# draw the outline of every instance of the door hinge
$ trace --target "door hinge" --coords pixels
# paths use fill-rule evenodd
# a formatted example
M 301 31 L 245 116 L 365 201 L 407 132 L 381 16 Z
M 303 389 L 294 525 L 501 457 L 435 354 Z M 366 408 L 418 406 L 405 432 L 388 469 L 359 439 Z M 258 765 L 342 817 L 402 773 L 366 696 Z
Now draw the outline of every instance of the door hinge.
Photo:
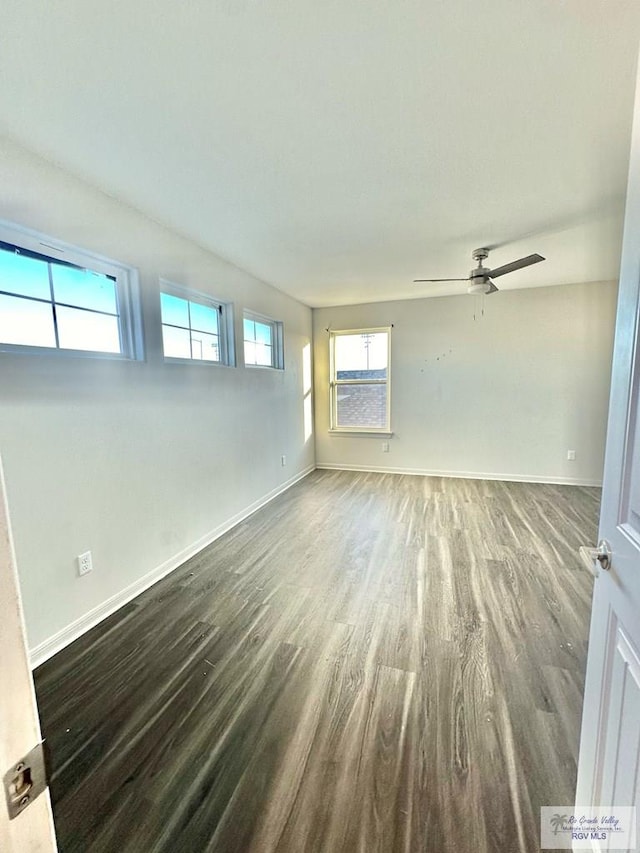
M 4 786 L 7 805 L 10 820 L 14 819 L 32 803 L 48 786 L 44 745 L 44 741 L 35 746 L 29 753 L 14 764 L 4 775 Z

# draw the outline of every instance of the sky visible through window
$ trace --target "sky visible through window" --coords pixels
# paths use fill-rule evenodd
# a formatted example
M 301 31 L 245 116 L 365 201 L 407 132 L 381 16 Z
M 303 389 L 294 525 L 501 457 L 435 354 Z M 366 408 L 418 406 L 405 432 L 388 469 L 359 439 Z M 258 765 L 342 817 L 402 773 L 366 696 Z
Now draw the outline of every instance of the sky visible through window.
M 334 340 L 335 344 L 335 367 L 337 378 L 349 378 L 339 374 L 343 373 L 370 371 L 386 371 L 388 354 L 387 332 L 372 333 L 336 335 Z
M 220 346 L 219 311 L 217 306 L 180 297 L 171 293 L 161 292 L 161 306 L 164 356 L 170 358 L 181 358 L 217 362 L 221 361 Z
M 274 366 L 273 339 L 273 330 L 271 324 L 245 317 L 243 322 L 244 334 L 244 355 L 246 364 L 262 366 Z
M 14 250 L 2 248 L 0 252 L 0 342 L 7 344 L 113 353 L 121 353 L 120 323 L 116 282 L 113 277 L 70 265 L 21 254 Z

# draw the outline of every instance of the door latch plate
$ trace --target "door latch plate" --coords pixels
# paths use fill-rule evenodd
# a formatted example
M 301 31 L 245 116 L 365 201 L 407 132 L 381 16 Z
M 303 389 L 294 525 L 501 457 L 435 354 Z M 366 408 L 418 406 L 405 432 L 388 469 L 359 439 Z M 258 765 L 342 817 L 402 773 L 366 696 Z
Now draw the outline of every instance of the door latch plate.
M 44 746 L 43 742 L 32 749 L 28 754 L 18 761 L 5 773 L 3 781 L 9 817 L 12 821 L 33 802 L 47 787 L 47 778 L 45 765 Z

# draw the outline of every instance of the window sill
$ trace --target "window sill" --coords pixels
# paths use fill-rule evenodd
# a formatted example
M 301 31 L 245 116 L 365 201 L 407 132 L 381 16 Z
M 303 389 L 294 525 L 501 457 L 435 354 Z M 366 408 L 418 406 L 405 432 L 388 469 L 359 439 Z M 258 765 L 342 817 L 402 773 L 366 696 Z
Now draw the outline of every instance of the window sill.
M 250 369 L 254 369 L 268 371 L 281 371 L 285 369 L 282 367 L 271 365 L 262 365 L 249 363 L 245 363 L 243 367 Z
M 0 343 L 0 352 L 5 354 L 36 355 L 66 359 L 102 359 L 116 361 L 140 361 L 144 360 L 128 353 L 70 349 L 23 344 L 18 344 Z
M 232 367 L 236 366 L 225 362 L 212 360 L 183 358 L 167 356 L 164 356 L 163 360 L 165 364 L 186 365 L 190 366 L 193 365 L 203 365 L 219 367 Z
M 394 433 L 386 430 L 368 429 L 356 429 L 358 428 L 348 429 L 329 429 L 328 431 L 329 435 L 336 436 L 372 437 L 383 437 L 388 438 L 393 437 Z

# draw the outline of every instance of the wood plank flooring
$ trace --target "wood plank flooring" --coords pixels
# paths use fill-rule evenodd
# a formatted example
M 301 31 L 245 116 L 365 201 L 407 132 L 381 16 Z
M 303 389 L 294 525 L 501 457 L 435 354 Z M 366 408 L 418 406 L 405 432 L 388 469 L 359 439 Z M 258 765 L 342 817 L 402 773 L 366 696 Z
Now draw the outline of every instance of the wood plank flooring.
M 580 544 L 595 544 L 600 492 L 590 488 L 343 472 L 315 472 L 35 671 L 42 726 L 52 752 L 54 813 L 61 853 L 415 853 L 532 853 L 539 850 L 539 807 L 573 801 L 592 583 L 576 554 Z

